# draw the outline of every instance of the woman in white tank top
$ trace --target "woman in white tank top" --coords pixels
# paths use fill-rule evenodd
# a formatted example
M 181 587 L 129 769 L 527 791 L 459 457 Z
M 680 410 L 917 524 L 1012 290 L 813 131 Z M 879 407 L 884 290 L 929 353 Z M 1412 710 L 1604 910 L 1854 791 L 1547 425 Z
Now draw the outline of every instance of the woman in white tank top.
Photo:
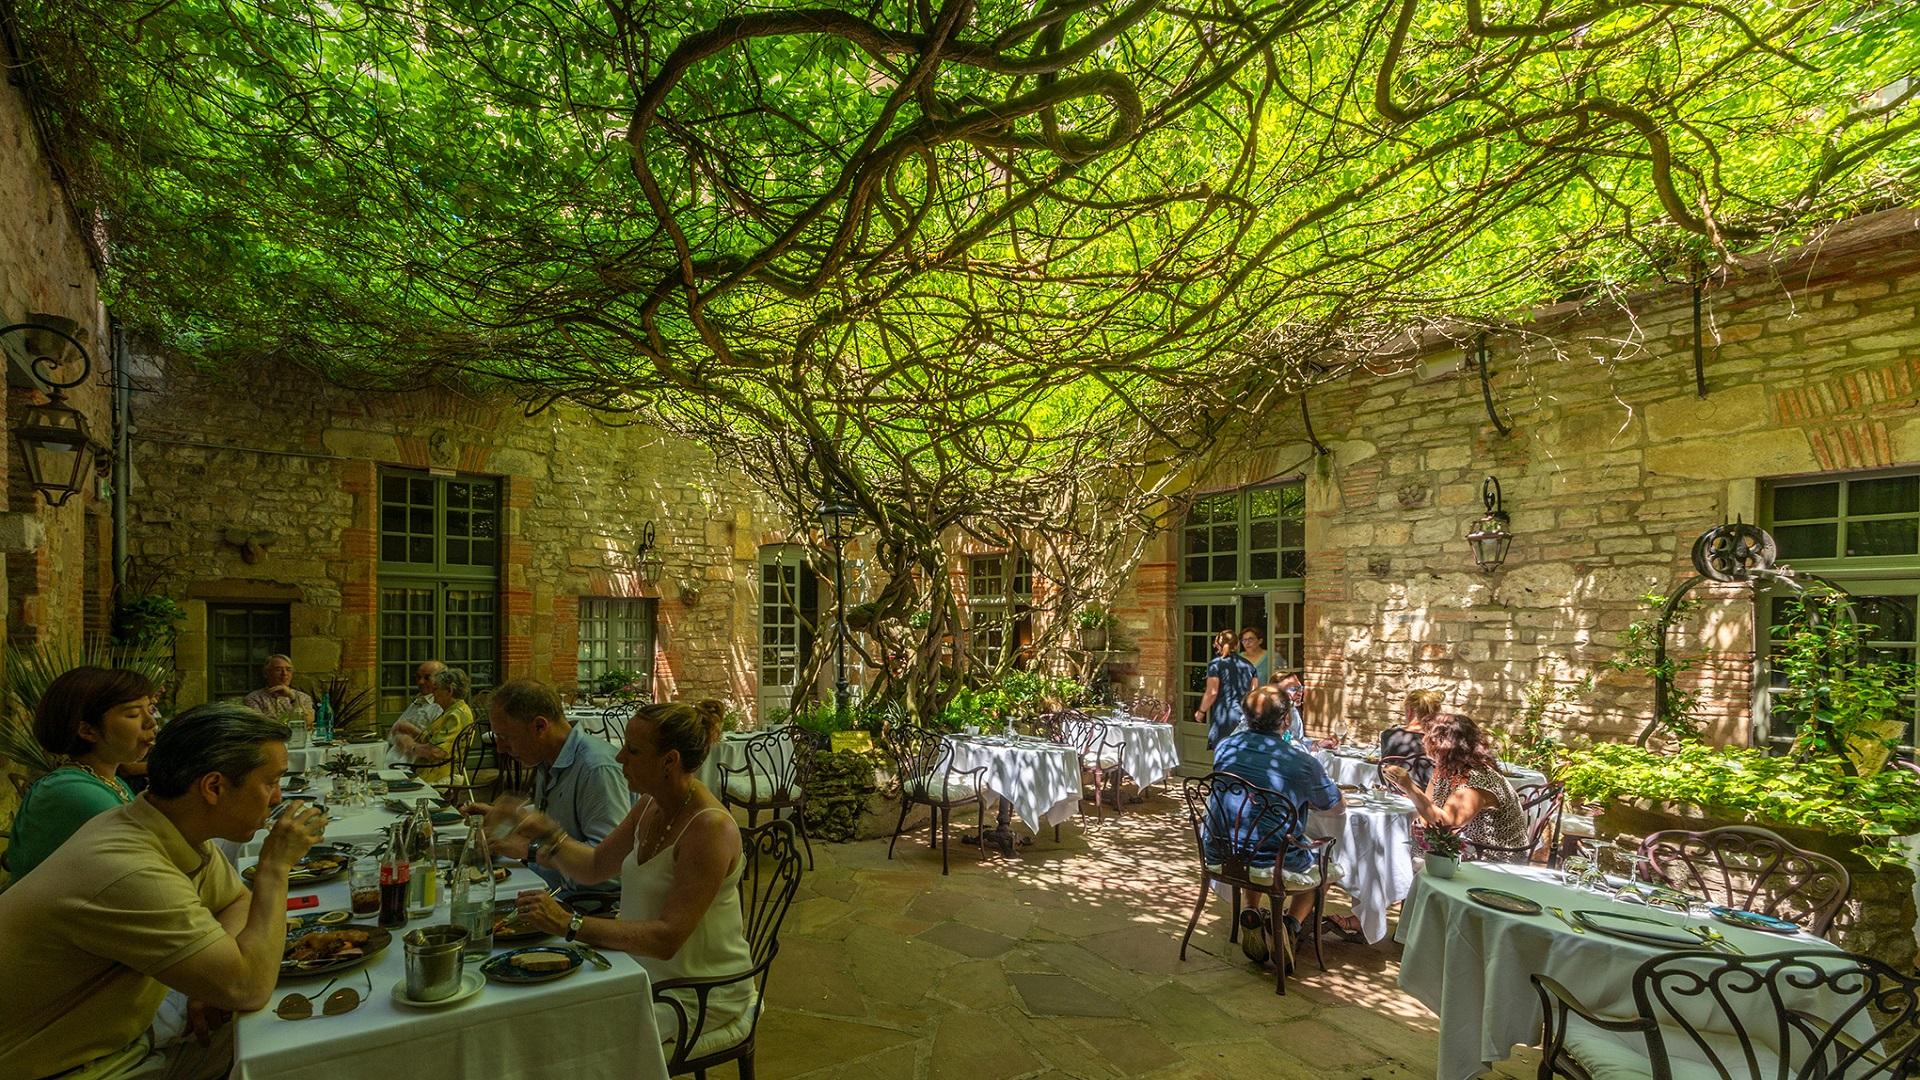
M 503 844 L 511 852 L 523 838 L 531 858 L 583 884 L 621 877 L 623 906 L 618 920 L 580 920 L 543 891 L 531 890 L 518 894 L 521 920 L 598 948 L 627 951 L 648 970 L 656 984 L 672 979 L 733 976 L 752 968 L 737 887 L 743 867 L 738 825 L 694 774 L 719 736 L 724 706 L 708 699 L 695 706 L 679 703 L 643 706 L 628 724 L 618 758 L 630 788 L 641 797 L 623 821 L 597 846 L 571 839 L 561 825 L 519 800 L 503 800 L 483 809 L 489 834 L 507 837 Z M 746 979 L 710 992 L 698 1040 L 718 1048 L 739 1041 L 735 1037 L 711 1038 L 733 1026 L 744 1038 L 755 993 L 753 980 Z M 655 1005 L 662 1041 L 675 1040 L 680 1023 L 670 1006 Z M 699 1016 L 694 993 L 681 992 L 689 1025 Z

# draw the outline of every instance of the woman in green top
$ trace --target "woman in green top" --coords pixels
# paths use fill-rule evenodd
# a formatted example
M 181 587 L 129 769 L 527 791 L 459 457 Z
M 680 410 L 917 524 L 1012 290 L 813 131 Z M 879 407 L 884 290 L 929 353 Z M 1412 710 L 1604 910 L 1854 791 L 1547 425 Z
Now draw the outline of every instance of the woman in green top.
M 143 761 L 156 738 L 154 708 L 157 688 L 148 677 L 133 671 L 86 666 L 67 671 L 46 687 L 34 715 L 35 738 L 51 753 L 68 759 L 67 763 L 37 780 L 26 792 L 15 816 L 4 865 L 15 881 L 26 875 L 94 815 L 132 801 L 133 793 L 115 773 L 120 766 Z

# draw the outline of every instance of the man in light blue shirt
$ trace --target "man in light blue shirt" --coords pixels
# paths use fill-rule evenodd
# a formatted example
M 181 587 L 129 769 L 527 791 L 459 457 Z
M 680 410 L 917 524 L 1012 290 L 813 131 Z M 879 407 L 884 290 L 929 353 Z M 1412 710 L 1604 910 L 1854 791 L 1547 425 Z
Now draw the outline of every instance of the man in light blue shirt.
M 496 688 L 489 697 L 489 717 L 497 748 L 534 770 L 533 805 L 562 825 L 570 837 L 590 845 L 597 845 L 627 816 L 634 799 L 610 744 L 568 723 L 562 702 L 554 689 L 533 680 L 519 678 Z M 558 871 L 538 864 L 524 837 L 510 836 L 496 842 L 495 853 L 521 858 L 551 886 L 560 886 L 559 899 L 566 902 L 585 897 L 618 897 L 620 885 L 618 876 L 605 883 L 584 885 L 568 879 Z M 485 804 L 478 804 L 468 811 L 486 813 Z

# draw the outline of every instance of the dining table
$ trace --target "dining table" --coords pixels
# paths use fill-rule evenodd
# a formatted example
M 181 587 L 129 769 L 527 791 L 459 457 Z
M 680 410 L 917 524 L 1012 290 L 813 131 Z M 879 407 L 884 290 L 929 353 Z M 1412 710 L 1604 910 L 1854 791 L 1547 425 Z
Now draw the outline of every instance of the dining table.
M 1305 826 L 1310 838 L 1337 837 L 1331 856 L 1339 875 L 1337 884 L 1347 893 L 1362 934 L 1368 943 L 1379 943 L 1389 935 L 1388 916 L 1390 909 L 1407 898 L 1416 876 L 1411 843 L 1414 803 L 1399 795 L 1383 791 L 1345 793 L 1343 814 L 1313 813 Z
M 444 896 L 435 914 L 392 931 L 391 943 L 359 967 L 329 975 L 283 976 L 267 1009 L 237 1018 L 234 1076 L 238 1080 L 321 1080 L 398 1075 L 410 1080 L 454 1080 L 481 1075 L 528 1080 L 575 1080 L 579 1078 L 666 1080 L 668 1075 L 655 1015 L 650 974 L 627 953 L 602 950 L 610 969 L 584 962 L 562 979 L 523 985 L 488 982 L 471 996 L 450 1004 L 421 1007 L 400 1002 L 405 985 L 405 930 L 448 922 L 448 905 Z M 320 884 L 294 887 L 290 895 L 319 897 L 312 914 L 349 908 L 345 878 Z M 321 1015 L 319 994 L 332 977 L 332 988 L 351 987 L 363 996 L 360 1006 L 340 1016 Z M 298 1022 L 280 1019 L 273 1007 L 293 991 L 314 998 L 315 1016 Z M 502 899 L 545 884 L 529 871 L 516 867 L 496 891 Z M 517 946 L 531 942 L 495 947 L 495 955 Z
M 383 840 L 388 829 L 403 816 L 395 807 L 415 808 L 419 799 L 427 798 L 430 809 L 442 817 L 435 823 L 437 835 L 443 838 L 465 836 L 465 825 L 450 818 L 454 809 L 446 805 L 438 790 L 401 770 L 388 768 L 373 771 L 389 789 L 385 794 L 367 797 L 351 805 L 334 801 L 335 780 L 320 773 L 301 778 L 304 783 L 293 789 L 283 789 L 282 802 L 304 801 L 325 806 L 329 815 L 324 842 L 369 848 Z M 257 854 L 269 831 L 264 827 L 244 842 L 216 839 L 213 845 L 235 862 Z
M 1013 815 L 1037 833 L 1041 827 L 1062 824 L 1076 812 L 1082 794 L 1080 758 L 1075 747 L 1031 736 L 1014 735 L 955 734 L 944 737 L 951 750 L 952 769 L 958 774 L 981 768 L 983 795 L 999 802 L 995 828 L 987 833 L 988 841 L 997 845 L 1004 853 L 1011 854 L 1015 845 L 1010 825 Z
M 311 741 L 300 747 L 289 746 L 287 770 L 288 774 L 321 776 L 325 762 L 344 758 L 354 760 L 360 767 L 377 768 L 383 765 L 386 747 L 385 741 L 378 738 L 363 738 L 354 740 Z
M 1171 775 L 1180 763 L 1173 725 L 1115 715 L 1100 718 L 1117 743 L 1120 765 L 1127 776 L 1132 777 L 1138 790 L 1144 793 L 1147 788 Z
M 1602 892 L 1561 882 L 1559 871 L 1538 866 L 1464 862 L 1450 879 L 1424 873 L 1417 876 L 1403 907 L 1396 937 L 1403 946 L 1398 984 L 1439 1016 L 1436 1080 L 1467 1080 L 1510 1056 L 1514 1045 L 1538 1043 L 1543 1015 L 1529 976 L 1536 973 L 1552 978 L 1576 994 L 1590 1011 L 1617 1016 L 1633 1016 L 1632 977 L 1637 966 L 1654 956 L 1694 946 L 1652 944 L 1575 926 L 1582 911 L 1598 911 L 1602 920 L 1628 914 L 1657 921 L 1685 941 L 1699 933 L 1719 932 L 1728 947 L 1750 955 L 1797 951 L 1839 952 L 1830 942 L 1808 933 L 1778 934 L 1729 925 L 1698 915 L 1627 903 Z M 1539 914 L 1520 914 L 1497 909 L 1468 895 L 1473 889 L 1490 889 L 1540 904 Z M 1786 1004 L 1820 1015 L 1835 1015 L 1835 1003 L 1816 995 Z
M 1379 772 L 1379 756 L 1377 747 L 1347 746 L 1331 749 L 1315 749 L 1314 755 L 1337 784 L 1363 789 L 1369 789 L 1380 785 Z M 1512 763 L 1501 761 L 1498 766 L 1503 775 L 1507 777 L 1518 793 L 1547 783 L 1547 777 L 1538 770 Z

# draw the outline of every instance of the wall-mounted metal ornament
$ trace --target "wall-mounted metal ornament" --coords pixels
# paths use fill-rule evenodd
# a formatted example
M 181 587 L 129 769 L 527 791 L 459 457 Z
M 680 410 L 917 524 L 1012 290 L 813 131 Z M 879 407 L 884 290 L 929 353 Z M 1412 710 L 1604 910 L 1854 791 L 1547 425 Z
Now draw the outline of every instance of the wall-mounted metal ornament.
M 1495 406 L 1491 390 L 1489 367 L 1489 352 L 1486 333 L 1482 333 L 1477 336 L 1471 349 L 1472 357 L 1476 365 L 1485 409 L 1489 419 L 1501 436 L 1509 436 L 1513 433 L 1507 423 L 1501 419 Z
M 65 404 L 63 391 L 79 385 L 91 375 L 92 361 L 80 337 L 86 332 L 72 321 L 55 316 L 36 314 L 28 321 L 0 327 L 0 338 L 18 333 L 24 343 L 30 374 L 50 391 L 47 403 L 27 406 L 16 434 L 30 485 L 52 506 L 60 506 L 81 490 L 89 451 L 95 446 L 85 415 Z M 77 363 L 78 371 L 70 380 L 58 377 L 58 370 Z

